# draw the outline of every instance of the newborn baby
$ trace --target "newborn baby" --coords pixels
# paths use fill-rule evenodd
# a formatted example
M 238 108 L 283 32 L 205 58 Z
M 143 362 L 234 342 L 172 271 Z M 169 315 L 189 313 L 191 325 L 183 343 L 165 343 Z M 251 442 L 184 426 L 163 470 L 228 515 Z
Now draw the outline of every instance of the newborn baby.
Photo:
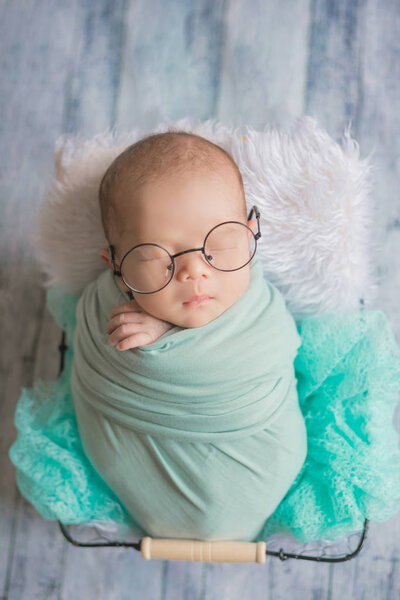
M 150 135 L 129 147 L 113 161 L 103 177 L 99 193 L 102 222 L 109 247 L 101 249 L 100 256 L 110 267 L 84 289 L 78 304 L 71 381 L 71 388 L 81 440 L 88 458 L 143 531 L 151 536 L 252 541 L 261 535 L 266 520 L 284 497 L 304 463 L 307 450 L 306 428 L 298 403 L 293 362 L 301 341 L 294 322 L 279 291 L 265 279 L 255 253 L 259 213 L 255 206 L 247 217 L 243 183 L 239 168 L 227 152 L 201 137 L 181 131 Z

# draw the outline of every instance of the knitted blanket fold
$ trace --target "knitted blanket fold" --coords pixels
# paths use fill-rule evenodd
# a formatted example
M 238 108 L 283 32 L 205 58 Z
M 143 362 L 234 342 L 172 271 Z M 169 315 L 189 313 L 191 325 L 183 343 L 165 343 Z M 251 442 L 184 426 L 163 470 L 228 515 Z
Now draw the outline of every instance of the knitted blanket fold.
M 104 330 L 112 309 L 126 299 L 109 269 L 86 287 L 77 305 L 77 326 L 74 337 L 74 359 L 71 375 L 71 388 L 81 439 L 87 455 L 100 475 L 107 482 L 131 513 L 151 535 L 162 537 L 187 537 L 233 539 L 253 539 L 289 488 L 304 461 L 306 454 L 306 430 L 298 403 L 293 362 L 301 342 L 294 320 L 286 308 L 283 297 L 275 287 L 264 279 L 261 264 L 255 260 L 250 265 L 250 283 L 242 297 L 216 319 L 199 328 L 174 327 L 150 345 L 121 352 L 110 346 Z

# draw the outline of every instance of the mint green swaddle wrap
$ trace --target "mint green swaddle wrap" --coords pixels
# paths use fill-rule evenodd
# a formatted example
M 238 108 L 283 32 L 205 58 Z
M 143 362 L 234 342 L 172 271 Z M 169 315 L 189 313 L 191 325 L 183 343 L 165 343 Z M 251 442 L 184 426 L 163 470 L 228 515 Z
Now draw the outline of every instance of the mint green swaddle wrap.
M 73 342 L 74 357 L 71 374 L 71 389 L 79 431 L 84 449 L 92 465 L 115 493 L 136 522 L 151 536 L 253 541 L 290 487 L 303 464 L 307 451 L 307 433 L 298 401 L 293 363 L 301 342 L 294 320 L 286 308 L 284 300 L 277 288 L 264 279 L 261 264 L 254 258 L 250 265 L 250 283 L 242 297 L 215 320 L 199 328 L 173 327 L 153 344 L 121 352 L 110 346 L 105 330 L 112 308 L 128 300 L 109 269 L 85 287 L 77 305 L 77 322 Z

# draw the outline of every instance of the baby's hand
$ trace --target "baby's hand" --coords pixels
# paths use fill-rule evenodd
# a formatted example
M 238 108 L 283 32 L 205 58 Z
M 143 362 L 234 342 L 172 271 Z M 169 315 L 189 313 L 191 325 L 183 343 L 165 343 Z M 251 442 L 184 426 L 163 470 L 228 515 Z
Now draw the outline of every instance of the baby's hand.
M 116 345 L 117 350 L 125 350 L 153 343 L 167 331 L 173 327 L 173 324 L 159 319 L 150 315 L 141 309 L 134 299 L 129 302 L 119 305 L 112 310 L 109 321 L 105 330 L 109 336 L 109 344 L 113 346 Z

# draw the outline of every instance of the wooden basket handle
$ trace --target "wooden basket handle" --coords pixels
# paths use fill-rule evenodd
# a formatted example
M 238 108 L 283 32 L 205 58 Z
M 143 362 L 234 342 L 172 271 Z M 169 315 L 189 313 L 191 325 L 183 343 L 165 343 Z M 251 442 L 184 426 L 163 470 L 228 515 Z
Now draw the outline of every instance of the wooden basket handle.
M 147 560 L 151 559 L 174 560 L 206 562 L 255 562 L 259 564 L 264 564 L 266 559 L 266 543 L 262 541 L 258 542 L 249 542 L 222 540 L 199 540 L 164 538 L 153 538 L 145 536 L 141 541 L 141 553 L 143 558 Z

